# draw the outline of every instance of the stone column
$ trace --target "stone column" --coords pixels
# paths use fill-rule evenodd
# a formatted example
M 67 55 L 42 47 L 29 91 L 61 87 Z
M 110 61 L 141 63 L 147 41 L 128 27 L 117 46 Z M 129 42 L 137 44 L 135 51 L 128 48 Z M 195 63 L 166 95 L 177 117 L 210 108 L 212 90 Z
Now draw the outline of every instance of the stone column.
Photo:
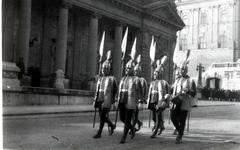
M 213 47 L 211 48 L 218 48 L 218 35 L 217 37 L 218 33 L 218 30 L 219 26 L 218 22 L 219 22 L 218 18 L 219 10 L 218 11 L 219 7 L 218 5 L 215 6 L 213 6 L 213 15 L 212 30 L 213 28 L 212 33 L 212 39 Z
M 235 33 L 236 37 L 235 35 L 235 46 L 234 51 L 235 49 L 234 57 L 235 55 L 234 61 L 238 61 L 236 60 L 240 59 L 240 1 L 238 1 L 240 0 L 236 1 L 236 10 L 235 15 L 236 13 L 235 24 L 236 28 Z
M 16 54 L 17 59 L 16 57 L 17 62 L 21 57 L 24 58 L 25 70 L 27 69 L 28 65 L 29 46 L 30 33 L 31 25 L 31 0 L 21 0 L 20 2 L 19 19 L 18 35 L 17 39 Z
M 94 13 L 91 18 L 90 21 L 89 35 L 88 44 L 88 58 L 86 58 L 87 60 L 87 77 L 91 79 L 93 79 L 96 74 L 98 73 L 97 69 L 98 63 L 98 52 L 97 54 L 98 48 L 98 18 L 100 17 L 99 15 Z
M 195 8 L 193 10 L 193 49 L 198 49 L 198 28 L 199 20 L 198 22 L 199 18 L 198 20 L 199 14 L 199 9 Z
M 70 4 L 66 3 L 64 3 L 60 9 L 59 11 L 58 26 L 57 38 L 56 51 L 55 55 L 56 53 L 55 67 L 55 71 L 59 70 L 65 71 L 66 56 L 67 46 L 68 28 L 68 10 L 70 6 Z
M 14 40 L 14 32 L 15 10 L 14 4 L 15 4 L 13 0 L 6 0 L 8 1 L 3 1 L 3 7 L 5 7 L 5 9 L 3 11 L 3 23 L 2 21 L 3 27 L 3 37 L 2 41 L 3 46 L 2 51 L 2 60 L 8 62 L 13 62 L 14 58 L 13 60 Z
M 117 23 L 116 27 L 115 28 L 115 33 L 114 48 L 112 52 L 113 52 L 113 57 L 112 55 L 113 59 L 112 66 L 113 70 L 112 71 L 112 75 L 118 80 L 116 81 L 120 81 L 121 77 L 121 60 L 122 52 L 121 47 L 123 35 L 122 36 L 123 28 L 121 23 Z

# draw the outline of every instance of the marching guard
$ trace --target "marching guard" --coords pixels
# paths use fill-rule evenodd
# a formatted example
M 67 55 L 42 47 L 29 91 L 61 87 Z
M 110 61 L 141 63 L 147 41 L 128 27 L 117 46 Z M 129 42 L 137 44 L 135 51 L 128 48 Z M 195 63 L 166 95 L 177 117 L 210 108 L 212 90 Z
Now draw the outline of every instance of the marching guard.
M 94 99 L 94 107 L 97 108 L 98 108 L 99 112 L 100 120 L 100 124 L 99 129 L 97 133 L 93 138 L 101 138 L 101 135 L 105 122 L 109 125 L 107 126 L 110 127 L 109 131 L 109 135 L 112 135 L 114 131 L 115 127 L 115 125 L 109 120 L 108 115 L 109 112 L 112 104 L 114 104 L 115 100 L 115 96 L 117 93 L 117 83 L 116 78 L 110 75 L 111 65 L 111 51 L 108 51 L 107 54 L 107 60 L 103 63 L 102 68 L 102 75 L 99 79 L 97 83 L 97 86 Z
M 119 93 L 117 102 L 117 106 L 119 109 L 120 120 L 124 123 L 124 129 L 122 137 L 120 141 L 121 145 L 122 144 L 126 142 L 126 138 L 129 131 L 130 129 L 132 134 L 131 137 L 132 138 L 136 137 L 135 136 L 135 128 L 133 125 L 134 112 L 136 108 L 137 103 L 139 99 L 139 95 L 141 95 L 141 84 L 138 78 L 139 77 L 134 76 L 133 71 L 135 64 L 133 61 L 133 59 L 130 59 L 126 65 L 125 72 L 125 76 L 123 77 L 122 78 L 119 85 Z
M 140 64 L 141 60 L 141 56 L 140 54 L 137 58 L 137 63 L 135 67 L 134 68 L 134 75 L 138 77 L 140 81 L 142 90 L 142 94 L 139 98 L 136 108 L 135 113 L 134 126 L 134 128 L 136 124 L 138 125 L 138 129 L 135 131 L 138 131 L 142 128 L 140 127 L 144 124 L 138 119 L 139 114 L 139 110 L 142 109 L 143 109 L 143 103 L 145 103 L 145 98 L 147 94 L 147 83 L 146 79 L 141 76 L 141 71 L 142 69 Z
M 180 76 L 178 79 L 177 77 L 173 86 L 173 94 L 172 92 L 173 97 L 171 100 L 171 101 L 173 104 L 172 108 L 172 112 L 171 119 L 173 124 L 178 132 L 176 139 L 176 142 L 177 144 L 182 143 L 182 137 L 184 133 L 184 130 L 187 117 L 188 113 L 189 112 L 191 108 L 192 98 L 193 97 L 196 95 L 196 90 L 194 89 L 192 89 L 192 82 L 190 78 L 187 74 L 188 70 L 188 66 L 189 61 L 188 56 L 189 58 L 190 50 L 189 52 L 188 50 L 186 59 L 179 65 L 177 69 L 179 69 L 178 71 L 180 72 Z
M 163 112 L 165 109 L 169 104 L 169 98 L 168 89 L 169 87 L 167 81 L 163 80 L 163 65 L 166 61 L 167 57 L 165 55 L 162 59 L 157 61 L 157 66 L 154 71 L 154 79 L 150 84 L 148 96 L 148 109 L 149 109 L 153 112 L 152 119 L 154 121 L 153 134 L 149 137 L 152 138 L 156 138 L 158 130 L 159 128 L 160 130 L 159 135 L 165 129 L 164 124 L 163 116 Z

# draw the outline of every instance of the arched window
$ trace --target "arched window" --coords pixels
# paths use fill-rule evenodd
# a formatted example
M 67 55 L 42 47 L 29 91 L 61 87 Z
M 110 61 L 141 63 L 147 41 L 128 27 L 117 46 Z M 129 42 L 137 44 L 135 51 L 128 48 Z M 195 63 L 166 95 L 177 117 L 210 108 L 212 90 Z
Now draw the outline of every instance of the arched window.
M 200 24 L 206 24 L 207 22 L 207 13 L 202 13 L 200 17 Z
M 220 35 L 219 38 L 219 48 L 226 48 L 227 46 L 227 36 L 225 35 Z
M 179 45 L 179 50 L 184 50 L 188 49 L 188 43 L 187 45 L 188 42 L 186 37 L 182 37 L 184 38 L 180 38 Z
M 206 49 L 207 47 L 207 41 L 206 37 L 202 36 L 204 37 L 199 37 L 199 49 Z
M 227 11 L 226 10 L 222 10 L 220 14 L 220 22 L 226 22 L 227 20 Z

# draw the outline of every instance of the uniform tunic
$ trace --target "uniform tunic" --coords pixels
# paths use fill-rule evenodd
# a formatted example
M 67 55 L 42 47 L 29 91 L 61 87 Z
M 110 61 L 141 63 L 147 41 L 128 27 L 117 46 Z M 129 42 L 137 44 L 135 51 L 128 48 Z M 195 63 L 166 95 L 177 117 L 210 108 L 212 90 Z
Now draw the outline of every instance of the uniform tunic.
M 97 89 L 96 93 L 98 93 L 97 100 L 95 101 L 100 102 L 102 102 L 102 107 L 105 108 L 110 108 L 112 103 L 114 103 L 115 95 L 117 91 L 117 84 L 116 79 L 112 76 L 103 76 L 105 77 L 100 77 L 97 83 Z
M 141 85 L 139 78 L 135 76 L 125 76 L 127 77 L 122 77 L 124 78 L 120 81 L 119 90 L 119 96 L 120 96 L 118 100 L 119 100 L 119 102 L 124 104 L 125 105 L 127 109 L 135 109 L 140 96 L 142 92 Z

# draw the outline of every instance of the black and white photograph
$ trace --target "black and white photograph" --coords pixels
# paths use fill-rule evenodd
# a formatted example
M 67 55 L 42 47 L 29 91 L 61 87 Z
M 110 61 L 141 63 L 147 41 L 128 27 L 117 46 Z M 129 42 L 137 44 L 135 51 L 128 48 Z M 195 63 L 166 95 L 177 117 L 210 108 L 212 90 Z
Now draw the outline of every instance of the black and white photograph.
M 1 122 L 0 149 L 7 150 L 151 150 L 155 149 L 168 150 L 240 150 L 240 0 L 1 0 L 1 25 L 1 71 L 0 88 Z

